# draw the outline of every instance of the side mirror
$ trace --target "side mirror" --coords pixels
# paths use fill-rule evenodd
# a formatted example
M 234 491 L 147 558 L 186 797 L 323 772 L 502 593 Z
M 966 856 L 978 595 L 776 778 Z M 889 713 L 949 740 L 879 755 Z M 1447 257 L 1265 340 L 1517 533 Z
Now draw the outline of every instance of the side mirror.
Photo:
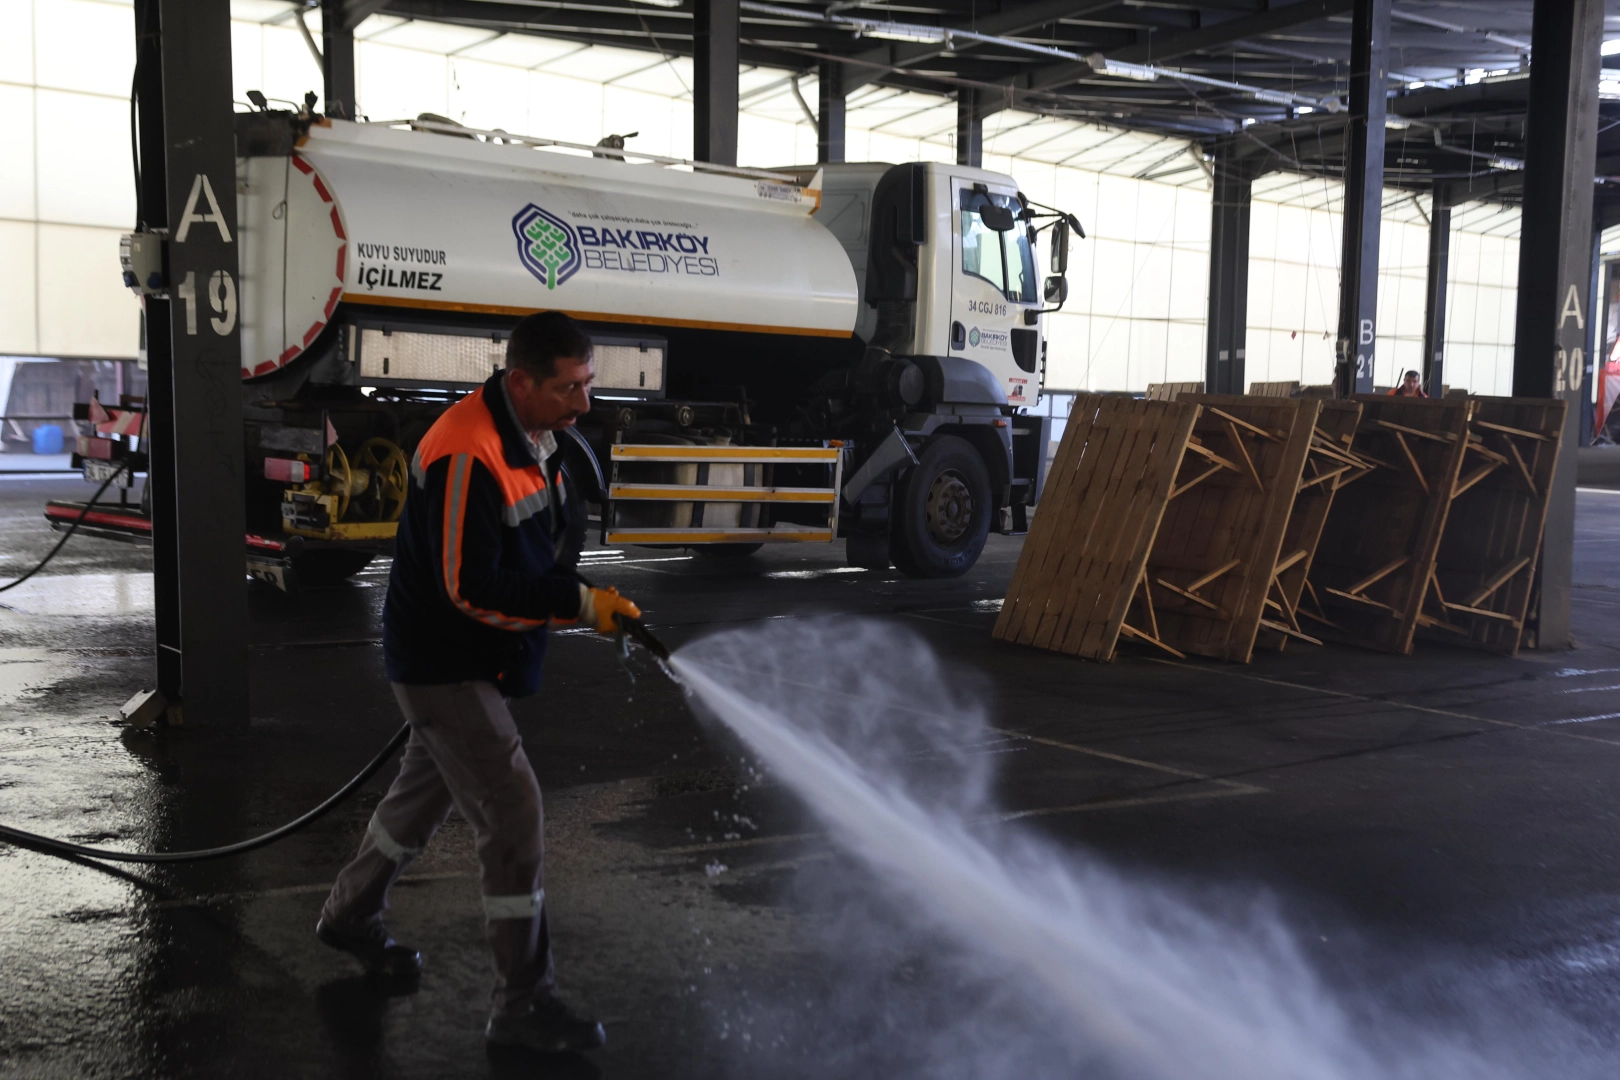
M 993 231 L 1004 232 L 1010 231 L 1014 227 L 1015 216 L 1010 208 L 988 204 L 981 207 L 978 212 L 981 219 L 985 226 Z
M 1051 270 L 1053 274 L 1061 276 L 1067 273 L 1069 230 L 1067 222 L 1061 219 L 1052 226 L 1051 245 Z
M 1044 285 L 1044 299 L 1046 303 L 1060 306 L 1066 301 L 1068 293 L 1068 283 L 1066 278 L 1061 276 L 1051 276 L 1046 279 Z

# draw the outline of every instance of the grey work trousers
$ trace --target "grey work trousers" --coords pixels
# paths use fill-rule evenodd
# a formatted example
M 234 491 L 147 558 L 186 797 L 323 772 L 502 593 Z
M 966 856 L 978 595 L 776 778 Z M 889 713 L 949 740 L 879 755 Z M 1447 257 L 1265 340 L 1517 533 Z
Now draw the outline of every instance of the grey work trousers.
M 322 910 L 322 919 L 341 929 L 357 929 L 380 917 L 388 906 L 388 891 L 413 858 L 420 854 L 454 807 L 474 830 L 480 864 L 487 935 L 497 974 L 492 1006 L 500 1011 L 552 989 L 552 967 L 543 888 L 543 819 L 541 791 L 504 698 L 492 683 L 474 681 L 439 685 L 391 685 L 411 729 L 398 776 L 372 816 L 357 856 L 341 871 Z

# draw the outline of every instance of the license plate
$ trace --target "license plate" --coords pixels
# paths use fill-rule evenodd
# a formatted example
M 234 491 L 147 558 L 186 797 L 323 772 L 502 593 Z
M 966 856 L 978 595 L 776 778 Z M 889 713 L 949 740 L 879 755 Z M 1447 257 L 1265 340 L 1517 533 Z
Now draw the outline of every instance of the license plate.
M 85 481 L 98 484 L 105 482 L 119 470 L 118 463 L 95 460 L 86 460 L 82 462 L 83 470 L 83 477 Z M 128 477 L 126 472 L 124 483 L 128 487 Z

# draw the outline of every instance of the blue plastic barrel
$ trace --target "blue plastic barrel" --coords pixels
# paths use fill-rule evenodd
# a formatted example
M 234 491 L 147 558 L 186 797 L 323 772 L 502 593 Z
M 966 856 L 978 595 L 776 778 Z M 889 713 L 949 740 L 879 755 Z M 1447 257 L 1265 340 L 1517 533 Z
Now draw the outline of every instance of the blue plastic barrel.
M 35 454 L 48 455 L 61 454 L 64 448 L 64 437 L 62 427 L 52 424 L 44 424 L 35 429 L 32 436 L 33 450 Z

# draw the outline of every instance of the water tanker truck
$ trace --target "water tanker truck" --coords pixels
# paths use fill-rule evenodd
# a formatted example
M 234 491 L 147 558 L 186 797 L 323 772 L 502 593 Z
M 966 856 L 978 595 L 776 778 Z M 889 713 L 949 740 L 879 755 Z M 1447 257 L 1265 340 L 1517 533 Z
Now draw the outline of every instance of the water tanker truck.
M 282 586 L 341 578 L 390 548 L 416 444 L 443 408 L 503 366 L 504 340 L 519 317 L 561 309 L 584 323 L 595 343 L 595 406 L 564 443 L 571 473 L 600 512 L 601 541 L 611 545 L 662 545 L 739 555 L 771 542 L 846 542 L 849 562 L 934 577 L 959 575 L 975 562 L 990 531 L 1021 532 L 1043 482 L 1047 423 L 1022 411 L 1039 396 L 1045 357 L 1044 314 L 1062 303 L 1071 217 L 1029 202 L 1009 175 L 943 164 L 836 164 L 760 171 L 686 162 L 479 130 L 432 117 L 390 126 L 265 110 L 237 115 L 239 274 L 231 297 L 214 287 L 210 304 L 234 304 L 241 332 L 250 571 Z M 85 406 L 93 431 L 78 446 L 87 481 L 100 479 L 122 458 L 138 467 L 142 401 Z M 96 509 L 85 526 L 104 533 L 150 536 L 149 519 L 132 504 Z M 126 237 L 126 283 L 146 294 L 164 286 L 142 263 L 143 236 Z M 84 504 L 53 503 L 47 514 L 59 528 Z M 1044 231 L 1052 276 L 1039 281 L 1036 254 Z

